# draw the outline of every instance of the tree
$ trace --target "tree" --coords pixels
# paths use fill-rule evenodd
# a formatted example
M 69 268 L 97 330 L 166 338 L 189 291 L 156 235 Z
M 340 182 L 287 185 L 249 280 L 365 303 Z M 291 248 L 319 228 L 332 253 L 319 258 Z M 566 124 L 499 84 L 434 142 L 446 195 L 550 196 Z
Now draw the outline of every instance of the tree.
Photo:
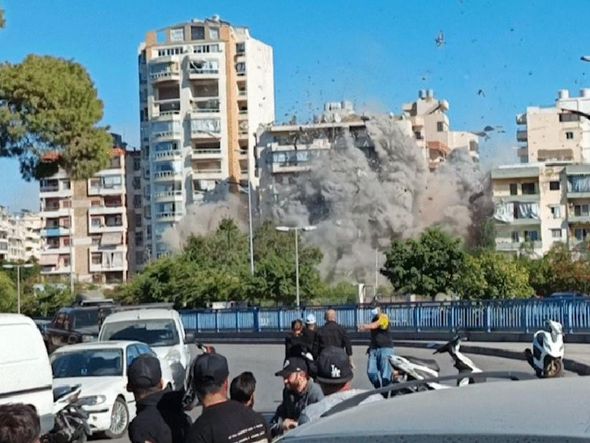
M 0 272 L 0 311 L 5 313 L 10 312 L 16 312 L 17 308 L 17 294 L 15 286 L 8 275 L 7 276 L 4 272 Z
M 47 317 L 51 316 L 61 308 L 65 306 L 69 306 L 73 303 L 74 299 L 67 285 L 57 285 L 45 284 L 42 289 L 33 290 L 33 288 L 29 291 L 23 291 L 22 304 L 22 312 L 26 315 L 33 317 L 39 316 L 43 317 Z
M 64 167 L 74 179 L 85 179 L 107 166 L 110 156 L 112 141 L 106 129 L 96 126 L 103 116 L 103 106 L 91 79 L 86 70 L 78 63 L 48 56 L 28 55 L 21 64 L 3 63 L 0 67 L 0 156 L 19 158 L 22 176 L 27 179 L 42 177 L 42 161 L 49 153 L 58 154 L 54 158 L 60 166 Z
M 438 293 L 454 291 L 465 263 L 466 255 L 459 239 L 453 238 L 438 229 L 429 229 L 422 234 L 418 240 L 393 240 L 390 249 L 386 254 L 386 262 L 380 272 L 389 279 L 395 290 L 404 293 L 414 293 L 424 295 L 434 296 Z
M 532 296 L 534 292 L 533 288 L 529 285 L 529 277 L 528 270 L 518 261 L 493 251 L 486 251 L 477 256 L 471 256 L 467 257 L 463 271 L 457 289 L 462 298 L 473 299 L 493 299 L 524 298 Z
M 4 12 L 1 8 L 0 11 L 0 29 L 4 28 L 5 27 L 5 23 Z

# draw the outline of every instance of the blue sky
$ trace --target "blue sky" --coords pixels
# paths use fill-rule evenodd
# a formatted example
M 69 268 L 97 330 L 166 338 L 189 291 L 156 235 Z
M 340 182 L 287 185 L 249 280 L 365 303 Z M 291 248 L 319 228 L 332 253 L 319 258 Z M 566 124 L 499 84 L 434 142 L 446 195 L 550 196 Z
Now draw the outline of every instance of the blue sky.
M 0 4 L 6 11 L 7 28 L 0 32 L 0 59 L 18 63 L 29 53 L 46 54 L 72 59 L 86 66 L 95 82 L 105 107 L 104 123 L 123 135 L 131 145 L 137 145 L 139 135 L 136 54 L 146 32 L 176 23 L 217 14 L 234 24 L 248 26 L 253 36 L 274 47 L 276 117 L 280 122 L 295 113 L 306 119 L 326 101 L 353 100 L 359 109 L 399 112 L 403 103 L 415 100 L 418 89 L 434 89 L 436 96 L 449 100 L 452 129 L 480 130 L 487 125 L 503 125 L 507 133 L 495 135 L 480 147 L 484 165 L 517 160 L 514 154 L 515 115 L 532 105 L 551 105 L 561 87 L 577 92 L 581 87 L 590 87 L 590 65 L 579 61 L 580 56 L 590 52 L 589 1 L 521 1 L 506 0 L 486 1 L 453 0 L 407 1 L 281 1 L 217 0 L 167 1 L 141 0 L 0 0 Z M 0 203 L 13 209 L 38 207 L 37 184 L 22 181 L 14 160 L 0 160 Z M 434 40 L 440 31 L 444 32 L 446 44 L 438 48 Z

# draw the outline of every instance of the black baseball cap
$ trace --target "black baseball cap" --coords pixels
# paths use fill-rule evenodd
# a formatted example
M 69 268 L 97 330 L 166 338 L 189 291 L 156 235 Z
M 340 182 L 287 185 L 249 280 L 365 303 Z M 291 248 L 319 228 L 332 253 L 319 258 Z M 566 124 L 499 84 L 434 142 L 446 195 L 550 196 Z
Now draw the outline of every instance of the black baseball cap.
M 160 382 L 162 378 L 161 366 L 159 361 L 156 357 L 149 355 L 141 355 L 134 360 L 128 369 L 128 386 L 131 388 L 149 388 L 157 386 Z
M 284 378 L 288 377 L 291 373 L 298 372 L 308 372 L 308 368 L 307 363 L 304 358 L 298 357 L 291 357 L 284 361 L 283 369 L 275 373 L 275 376 L 280 376 Z
M 353 378 L 353 373 L 349 358 L 344 349 L 331 346 L 324 349 L 318 358 L 317 365 L 317 378 L 318 382 L 326 384 L 343 384 L 349 381 Z
M 229 372 L 227 360 L 223 355 L 215 353 L 206 353 L 198 356 L 193 365 L 193 383 L 197 386 L 210 385 L 208 384 L 221 385 L 226 380 L 229 375 Z

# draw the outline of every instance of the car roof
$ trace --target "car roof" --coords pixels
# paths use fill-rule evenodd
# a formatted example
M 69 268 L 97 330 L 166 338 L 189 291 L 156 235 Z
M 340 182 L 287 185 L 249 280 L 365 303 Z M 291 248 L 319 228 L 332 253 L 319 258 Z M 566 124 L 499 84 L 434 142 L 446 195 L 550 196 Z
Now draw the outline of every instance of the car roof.
M 565 378 L 482 383 L 454 389 L 421 392 L 395 397 L 382 402 L 360 405 L 295 429 L 285 436 L 284 442 L 333 440 L 344 437 L 391 436 L 416 436 L 479 435 L 500 436 L 504 435 L 569 437 L 576 438 L 588 438 L 588 393 L 590 389 L 590 377 L 567 377 Z
M 133 320 L 163 319 L 174 319 L 178 315 L 176 311 L 172 309 L 161 309 L 158 308 L 154 309 L 147 309 L 127 310 L 113 313 L 107 316 L 103 323 L 117 322 Z
M 115 340 L 113 341 L 97 341 L 85 343 L 81 343 L 64 346 L 57 349 L 54 353 L 58 353 L 78 351 L 84 350 L 101 349 L 120 349 L 125 347 L 131 344 L 144 344 L 138 341 L 133 341 Z
M 23 324 L 24 323 L 29 324 L 36 327 L 36 325 L 33 320 L 29 317 L 25 316 L 21 314 L 7 313 L 0 313 L 0 324 L 5 325 Z

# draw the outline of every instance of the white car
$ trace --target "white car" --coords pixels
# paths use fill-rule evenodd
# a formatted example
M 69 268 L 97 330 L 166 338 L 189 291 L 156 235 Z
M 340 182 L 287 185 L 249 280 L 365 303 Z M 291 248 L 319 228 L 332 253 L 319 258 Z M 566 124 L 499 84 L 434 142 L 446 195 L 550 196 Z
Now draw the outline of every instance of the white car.
M 112 341 L 104 342 L 83 343 L 62 347 L 55 351 L 50 357 L 53 373 L 53 387 L 81 385 L 80 399 L 84 408 L 89 414 L 88 422 L 93 434 L 104 432 L 108 438 L 118 438 L 124 435 L 130 422 L 136 415 L 135 400 L 133 394 L 126 390 L 127 382 L 127 369 L 134 359 L 143 354 L 155 355 L 154 351 L 144 343 L 133 341 Z M 171 385 L 171 377 L 168 367 L 162 367 L 162 377 L 165 386 Z
M 161 363 L 162 367 L 169 366 L 173 379 L 173 389 L 182 389 L 184 385 L 186 370 L 192 360 L 188 344 L 193 342 L 193 338 L 186 335 L 180 316 L 177 311 L 170 309 L 152 308 L 154 309 L 140 309 L 122 311 L 110 314 L 103 322 L 98 337 L 98 341 L 119 340 L 135 340 L 148 344 L 156 353 Z

